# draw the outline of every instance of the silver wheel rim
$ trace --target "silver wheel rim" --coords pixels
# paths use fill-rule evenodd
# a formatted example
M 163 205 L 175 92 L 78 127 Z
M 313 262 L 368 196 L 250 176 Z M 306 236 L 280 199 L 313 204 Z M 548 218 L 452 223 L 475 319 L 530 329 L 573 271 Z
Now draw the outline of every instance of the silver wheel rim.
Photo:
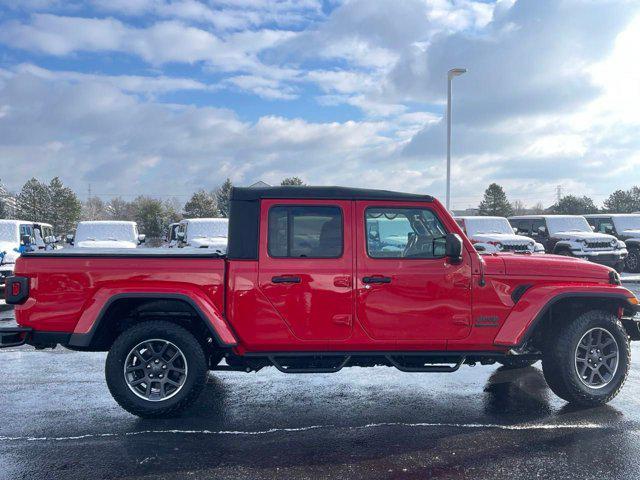
M 127 356 L 124 367 L 124 377 L 128 387 L 135 395 L 147 401 L 158 402 L 170 399 L 178 393 L 183 387 L 187 377 L 188 369 L 186 358 L 181 350 L 173 343 L 163 339 L 150 339 L 140 343 L 131 350 Z
M 589 330 L 584 334 L 578 343 L 575 352 L 575 366 L 576 372 L 582 383 L 589 388 L 594 389 L 600 389 L 611 383 L 617 371 L 619 362 L 619 350 L 617 342 L 613 335 L 607 330 L 603 328 L 597 327 Z

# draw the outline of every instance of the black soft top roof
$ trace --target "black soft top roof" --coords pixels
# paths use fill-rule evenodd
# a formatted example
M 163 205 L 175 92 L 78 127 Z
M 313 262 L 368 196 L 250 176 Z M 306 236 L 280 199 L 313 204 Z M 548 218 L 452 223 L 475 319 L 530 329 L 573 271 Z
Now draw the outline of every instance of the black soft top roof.
M 432 202 L 433 196 L 382 190 L 367 189 L 333 186 L 276 186 L 274 187 L 263 187 L 259 188 L 247 187 L 233 187 L 230 199 L 240 201 L 256 201 L 262 199 L 328 199 L 351 200 L 386 200 Z

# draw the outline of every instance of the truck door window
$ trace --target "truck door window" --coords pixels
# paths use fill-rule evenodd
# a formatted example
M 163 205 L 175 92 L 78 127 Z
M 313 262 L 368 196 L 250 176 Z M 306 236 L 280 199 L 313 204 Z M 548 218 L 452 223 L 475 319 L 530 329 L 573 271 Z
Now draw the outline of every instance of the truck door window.
M 444 254 L 444 239 L 446 235 L 446 231 L 439 220 L 431 210 L 416 208 L 376 208 L 367 208 L 365 215 L 366 219 L 366 227 L 367 249 L 368 255 L 373 258 L 406 258 L 425 259 L 442 258 Z
M 332 206 L 274 206 L 269 211 L 268 242 L 268 252 L 271 257 L 282 258 L 340 258 L 343 250 L 343 221 L 341 208 Z

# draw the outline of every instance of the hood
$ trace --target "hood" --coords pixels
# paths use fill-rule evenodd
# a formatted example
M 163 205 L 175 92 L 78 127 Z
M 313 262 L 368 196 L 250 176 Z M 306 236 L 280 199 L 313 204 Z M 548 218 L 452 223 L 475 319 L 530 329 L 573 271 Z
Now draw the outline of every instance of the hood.
M 583 240 L 588 240 L 596 242 L 600 242 L 616 240 L 614 236 L 597 232 L 575 231 L 569 231 L 565 232 L 561 231 L 562 232 L 556 232 L 552 235 L 554 238 L 570 240 L 574 239 Z
M 640 230 L 632 229 L 628 229 L 630 230 L 624 230 L 620 232 L 623 236 L 631 238 L 640 238 Z
M 500 242 L 504 244 L 528 244 L 533 245 L 534 241 L 527 237 L 521 235 L 502 233 L 482 233 L 478 234 L 474 234 L 471 238 L 476 241 L 483 242 L 495 241 Z
M 0 244 L 0 253 L 7 252 L 4 258 L 3 263 L 15 263 L 16 259 L 20 256 L 20 253 L 16 250 L 20 247 L 19 243 L 2 241 Z
M 189 243 L 190 246 L 196 248 L 210 248 L 223 251 L 226 251 L 228 242 L 228 237 L 198 237 L 190 240 Z
M 102 249 L 106 248 L 127 249 L 136 248 L 137 244 L 133 242 L 121 240 L 98 240 L 94 241 L 90 240 L 76 242 L 74 245 L 75 248 L 89 248 L 93 249 L 102 248 Z
M 553 255 L 533 255 L 533 256 L 509 254 L 501 254 L 500 256 L 504 262 L 505 274 L 512 276 L 573 277 L 579 281 L 587 278 L 597 280 L 609 281 L 609 273 L 614 270 L 605 266 L 580 259 L 572 257 Z

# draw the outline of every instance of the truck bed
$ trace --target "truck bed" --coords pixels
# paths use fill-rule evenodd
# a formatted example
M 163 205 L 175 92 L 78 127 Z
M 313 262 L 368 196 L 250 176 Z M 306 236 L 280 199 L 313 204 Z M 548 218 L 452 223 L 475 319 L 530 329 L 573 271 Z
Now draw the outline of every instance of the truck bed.
M 145 292 L 155 292 L 159 295 L 169 296 L 184 295 L 196 302 L 200 309 L 214 309 L 222 313 L 224 306 L 225 259 L 214 252 L 182 249 L 140 249 L 122 250 L 64 249 L 59 251 L 25 254 L 17 261 L 15 275 L 32 278 L 28 301 L 15 310 L 18 324 L 27 327 L 37 326 L 38 330 L 68 332 L 86 334 L 114 298 Z

